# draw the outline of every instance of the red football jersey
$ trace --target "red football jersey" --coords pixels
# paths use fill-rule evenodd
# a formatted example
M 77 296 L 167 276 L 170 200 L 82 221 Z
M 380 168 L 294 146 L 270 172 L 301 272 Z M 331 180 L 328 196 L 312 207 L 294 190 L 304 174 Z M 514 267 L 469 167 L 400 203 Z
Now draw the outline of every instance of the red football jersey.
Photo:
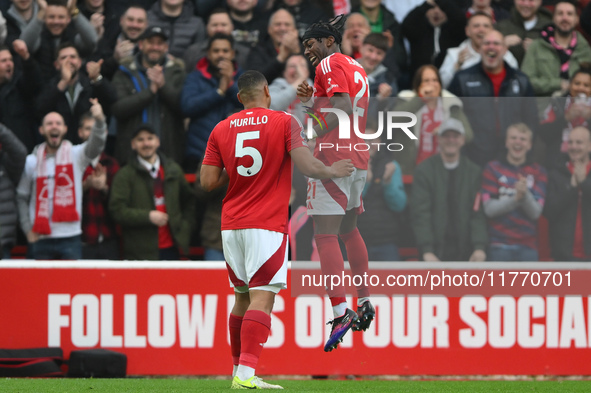
M 341 53 L 335 53 L 322 60 L 316 68 L 314 87 L 314 97 L 322 98 L 323 97 L 330 98 L 336 93 L 344 93 L 351 97 L 351 102 L 354 112 L 358 113 L 359 132 L 365 133 L 368 106 L 369 102 L 369 85 L 366 73 L 361 65 L 354 59 Z M 360 169 L 368 169 L 369 154 L 365 140 L 357 136 L 353 129 L 353 115 L 350 115 L 350 139 L 339 139 L 338 129 L 334 129 L 322 136 L 318 137 L 314 155 L 325 164 L 329 165 L 339 160 L 348 158 L 352 159 L 354 166 Z M 316 99 L 315 104 L 315 111 L 319 112 L 319 106 L 328 104 L 326 99 Z M 327 147 L 331 143 L 333 148 Z
M 294 148 L 307 146 L 301 137 L 302 127 L 298 120 L 288 113 L 261 108 L 244 109 L 220 122 L 213 130 L 209 138 L 203 162 L 205 164 L 225 168 L 229 176 L 229 187 L 223 202 L 221 230 L 255 228 L 287 233 L 288 209 L 291 190 L 291 159 L 289 152 Z

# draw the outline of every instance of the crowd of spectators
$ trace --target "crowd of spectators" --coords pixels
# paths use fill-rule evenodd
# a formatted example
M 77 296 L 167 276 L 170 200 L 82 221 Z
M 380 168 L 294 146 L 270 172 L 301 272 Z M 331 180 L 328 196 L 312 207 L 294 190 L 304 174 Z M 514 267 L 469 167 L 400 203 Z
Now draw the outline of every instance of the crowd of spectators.
M 349 14 L 343 31 L 342 52 L 356 59 L 366 71 L 371 97 L 368 113 L 368 130 L 376 131 L 386 122 L 385 111 L 413 112 L 418 120 L 410 129 L 416 140 L 401 132 L 372 141 L 403 145 L 399 152 L 372 149 L 364 198 L 366 212 L 359 223 L 372 260 L 398 260 L 401 245 L 417 247 L 419 260 L 538 260 L 538 220 L 547 219 L 554 260 L 591 260 L 591 123 L 591 3 L 587 0 L 298 0 L 147 0 L 135 1 L 95 0 L 0 0 L 0 244 L 3 258 L 10 258 L 13 245 L 26 244 L 29 257 L 39 259 L 176 259 L 187 256 L 190 244 L 203 246 L 205 259 L 222 260 L 219 216 L 225 189 L 209 193 L 187 182 L 185 174 L 197 174 L 213 126 L 242 107 L 236 96 L 236 79 L 247 69 L 259 70 L 268 78 L 273 109 L 289 112 L 306 123 L 306 110 L 296 97 L 296 86 L 306 80 L 311 86 L 315 73 L 304 53 L 300 36 L 312 24 L 342 12 Z M 306 181 L 296 172 L 292 194 L 293 238 L 304 251 L 291 250 L 300 259 L 315 259 L 315 246 L 310 237 L 300 235 L 310 228 L 299 207 L 305 206 Z

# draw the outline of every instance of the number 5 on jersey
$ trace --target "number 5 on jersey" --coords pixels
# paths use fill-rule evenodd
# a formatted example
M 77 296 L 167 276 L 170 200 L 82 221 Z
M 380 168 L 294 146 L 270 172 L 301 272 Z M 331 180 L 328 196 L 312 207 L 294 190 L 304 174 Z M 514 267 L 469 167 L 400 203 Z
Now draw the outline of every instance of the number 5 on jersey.
M 252 157 L 253 163 L 249 168 L 241 165 L 236 168 L 239 175 L 247 177 L 256 175 L 260 171 L 263 162 L 261 153 L 256 148 L 248 146 L 244 146 L 244 141 L 251 140 L 257 140 L 260 136 L 260 131 L 251 131 L 247 132 L 238 133 L 236 138 L 235 153 L 236 158 L 247 156 Z

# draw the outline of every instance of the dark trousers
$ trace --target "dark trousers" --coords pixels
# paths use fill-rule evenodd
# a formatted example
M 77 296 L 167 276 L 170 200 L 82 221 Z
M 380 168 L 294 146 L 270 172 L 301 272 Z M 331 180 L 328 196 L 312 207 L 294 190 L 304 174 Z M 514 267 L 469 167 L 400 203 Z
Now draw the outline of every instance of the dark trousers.
M 82 252 L 81 235 L 63 238 L 47 238 L 41 239 L 34 243 L 30 243 L 28 247 L 31 253 L 30 254 L 33 259 L 44 260 L 49 260 L 53 259 L 58 260 L 77 260 L 82 258 Z
M 160 249 L 159 252 L 159 259 L 162 260 L 178 260 L 180 259 L 180 255 L 179 251 L 177 247 L 169 247 L 171 248 Z
M 100 243 L 94 244 L 84 244 L 82 247 L 82 259 L 90 259 L 119 260 L 119 246 L 118 242 L 116 238 L 110 238 L 112 239 L 107 239 Z

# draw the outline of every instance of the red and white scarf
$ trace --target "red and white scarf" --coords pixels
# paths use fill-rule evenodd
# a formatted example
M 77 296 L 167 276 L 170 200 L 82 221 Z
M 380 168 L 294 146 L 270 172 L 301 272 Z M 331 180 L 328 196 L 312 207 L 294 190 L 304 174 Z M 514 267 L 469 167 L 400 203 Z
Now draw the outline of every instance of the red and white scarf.
M 71 151 L 72 145 L 69 141 L 63 140 L 56 153 L 55 160 L 54 191 L 53 200 L 53 214 L 51 218 L 52 222 L 74 222 L 80 220 L 79 215 L 76 209 L 76 197 L 73 166 L 71 158 Z M 46 143 L 42 143 L 38 148 L 36 153 L 37 159 L 36 176 L 36 197 L 35 220 L 32 230 L 37 233 L 45 235 L 51 234 L 51 228 L 49 222 L 49 199 L 48 190 L 49 180 L 47 176 L 46 153 Z

